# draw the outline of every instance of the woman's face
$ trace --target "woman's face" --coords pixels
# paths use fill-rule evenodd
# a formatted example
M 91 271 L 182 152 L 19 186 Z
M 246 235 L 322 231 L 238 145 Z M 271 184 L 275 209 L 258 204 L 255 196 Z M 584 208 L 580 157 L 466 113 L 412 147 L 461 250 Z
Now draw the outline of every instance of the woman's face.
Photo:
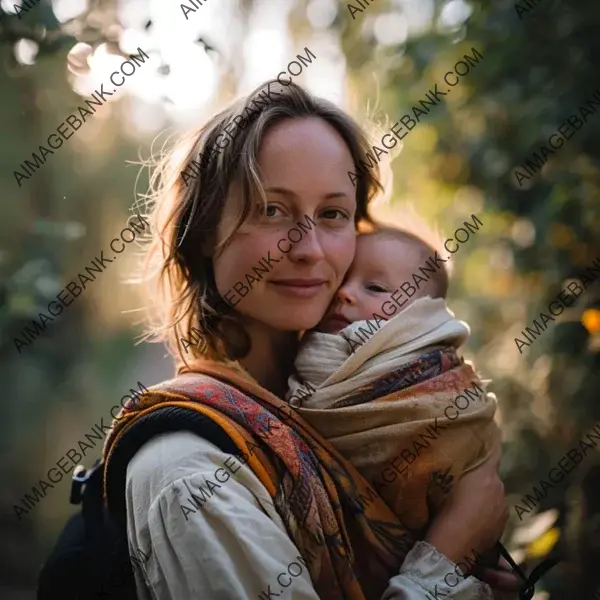
M 272 127 L 263 138 L 258 157 L 261 178 L 269 203 L 263 213 L 245 224 L 235 232 L 228 244 L 214 259 L 214 270 L 218 292 L 249 322 L 260 323 L 281 331 L 299 331 L 311 328 L 320 321 L 342 280 L 354 257 L 356 238 L 354 219 L 356 208 L 356 192 L 347 173 L 354 170 L 352 156 L 344 141 L 334 128 L 318 117 L 285 119 Z M 217 231 L 217 240 L 222 241 L 232 226 L 234 215 L 229 202 Z

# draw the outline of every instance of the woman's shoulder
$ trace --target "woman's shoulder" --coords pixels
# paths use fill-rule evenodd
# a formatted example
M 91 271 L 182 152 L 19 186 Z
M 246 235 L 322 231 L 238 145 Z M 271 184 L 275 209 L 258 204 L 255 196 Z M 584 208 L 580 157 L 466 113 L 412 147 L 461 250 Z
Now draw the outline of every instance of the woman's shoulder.
M 199 472 L 209 471 L 215 467 L 221 458 L 229 456 L 214 444 L 202 437 L 183 430 L 161 434 L 154 437 L 144 444 L 130 461 L 127 470 L 127 487 L 138 483 L 158 489 L 163 489 L 182 477 Z
M 127 475 L 127 535 L 130 548 L 139 548 L 145 558 L 143 570 L 135 569 L 138 598 L 188 598 L 191 590 L 202 590 L 202 597 L 209 600 L 225 597 L 254 597 L 257 590 L 273 584 L 273 578 L 279 571 L 284 572 L 288 563 L 300 554 L 290 538 L 268 492 L 254 473 L 234 455 L 228 454 L 213 444 L 191 433 L 179 431 L 161 435 L 146 443 L 129 464 Z M 294 583 L 299 597 L 317 600 L 308 573 L 304 572 Z
M 242 497 L 253 498 L 272 517 L 278 520 L 272 499 L 265 487 L 246 463 L 247 455 L 234 455 L 226 452 L 213 443 L 189 431 L 176 431 L 158 435 L 146 442 L 131 460 L 127 468 L 126 487 L 127 503 L 135 508 L 138 519 L 145 520 L 153 507 L 161 506 L 161 511 L 185 513 L 199 509 L 197 497 L 201 497 L 201 507 L 205 509 L 205 502 L 209 500 L 211 505 L 228 503 Z

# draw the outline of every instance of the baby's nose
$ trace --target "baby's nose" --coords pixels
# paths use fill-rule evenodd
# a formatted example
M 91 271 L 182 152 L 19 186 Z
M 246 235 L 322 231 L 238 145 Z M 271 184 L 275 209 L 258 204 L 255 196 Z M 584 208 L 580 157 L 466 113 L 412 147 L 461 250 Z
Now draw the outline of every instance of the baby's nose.
M 337 293 L 337 297 L 340 302 L 346 304 L 353 304 L 355 301 L 354 295 L 348 286 L 343 286 L 339 288 Z

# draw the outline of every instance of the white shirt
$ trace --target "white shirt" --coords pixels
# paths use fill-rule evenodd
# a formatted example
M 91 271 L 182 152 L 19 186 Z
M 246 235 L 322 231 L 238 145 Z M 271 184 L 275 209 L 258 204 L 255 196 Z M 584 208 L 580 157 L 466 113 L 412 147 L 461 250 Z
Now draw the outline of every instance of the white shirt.
M 145 557 L 145 569 L 133 564 L 139 600 L 233 600 L 319 600 L 299 551 L 288 535 L 268 492 L 251 469 L 207 440 L 185 431 L 157 435 L 142 447 L 128 464 L 126 491 L 128 540 L 131 553 Z M 472 577 L 463 579 L 455 575 L 455 565 L 428 544 L 420 541 L 408 554 L 398 575 L 391 578 L 381 600 L 419 600 L 439 598 L 462 600 L 494 600 L 490 588 Z

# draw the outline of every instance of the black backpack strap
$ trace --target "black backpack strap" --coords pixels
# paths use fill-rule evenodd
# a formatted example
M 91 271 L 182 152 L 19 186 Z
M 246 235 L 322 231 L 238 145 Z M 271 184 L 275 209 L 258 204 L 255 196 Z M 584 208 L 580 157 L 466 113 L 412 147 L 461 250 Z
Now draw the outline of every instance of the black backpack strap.
M 108 510 L 117 527 L 124 533 L 126 532 L 126 511 L 125 494 L 127 465 L 140 448 L 149 440 L 159 434 L 178 431 L 188 431 L 196 434 L 213 443 L 225 452 L 233 454 L 238 451 L 237 447 L 223 429 L 207 416 L 195 410 L 181 407 L 165 406 L 139 418 L 121 437 L 113 446 L 109 465 L 106 471 L 105 486 Z
M 114 445 L 104 481 L 104 462 L 98 461 L 88 470 L 79 465 L 73 473 L 70 500 L 72 504 L 81 504 L 81 511 L 69 519 L 53 549 L 43 566 L 38 579 L 37 600 L 130 600 L 137 596 L 131 560 L 140 560 L 137 556 L 130 556 L 127 539 L 125 490 L 128 463 L 142 446 L 157 434 L 178 431 L 190 431 L 210 441 L 226 452 L 235 453 L 238 449 L 221 427 L 197 411 L 178 407 L 167 406 L 157 409 L 134 422 Z M 103 497 L 103 487 L 107 493 L 107 505 Z
M 71 492 L 71 504 L 82 504 L 82 509 L 68 520 L 48 558 L 41 569 L 38 579 L 37 596 L 38 600 L 110 600 L 130 600 L 136 597 L 135 583 L 128 550 L 127 538 L 123 537 L 109 516 L 102 498 L 102 463 L 98 461 L 88 472 L 81 466 L 74 471 Z
M 523 588 L 519 593 L 519 600 L 531 600 L 535 593 L 535 585 L 538 580 L 552 568 L 561 562 L 561 557 L 546 558 L 527 576 L 520 567 L 514 560 L 506 548 L 500 543 L 498 543 L 500 553 L 506 560 L 512 568 L 515 573 L 523 580 L 524 584 Z

